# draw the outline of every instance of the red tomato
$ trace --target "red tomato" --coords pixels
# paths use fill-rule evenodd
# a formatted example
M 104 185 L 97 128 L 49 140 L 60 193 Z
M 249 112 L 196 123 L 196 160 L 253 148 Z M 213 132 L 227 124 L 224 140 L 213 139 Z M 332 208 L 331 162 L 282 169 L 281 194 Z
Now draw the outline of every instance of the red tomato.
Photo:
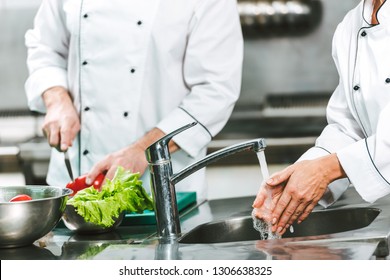
M 10 199 L 9 202 L 25 201 L 33 200 L 32 199 L 29 195 L 23 194 L 19 194 L 21 195 L 17 195 Z

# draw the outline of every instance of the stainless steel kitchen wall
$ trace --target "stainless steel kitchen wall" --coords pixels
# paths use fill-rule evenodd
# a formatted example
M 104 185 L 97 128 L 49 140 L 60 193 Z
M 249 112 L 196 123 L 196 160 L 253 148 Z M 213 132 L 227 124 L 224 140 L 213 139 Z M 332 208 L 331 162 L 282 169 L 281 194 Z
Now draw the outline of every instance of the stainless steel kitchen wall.
M 347 12 L 358 4 L 361 0 L 321 0 L 322 12 L 320 21 L 317 27 L 306 34 L 301 36 L 287 33 L 277 36 L 264 36 L 259 32 L 258 36 L 253 36 L 253 31 L 251 32 L 252 36 L 245 38 L 245 51 L 243 75 L 242 93 L 237 105 L 248 105 L 261 104 L 266 95 L 279 94 L 284 94 L 307 93 L 313 94 L 320 93 L 332 93 L 338 82 L 338 76 L 331 55 L 331 45 L 333 34 L 337 25 L 343 18 Z M 278 2 L 287 2 L 285 1 L 275 1 Z
M 251 36 L 245 38 L 245 53 L 243 75 L 242 93 L 237 105 L 246 105 L 261 104 L 266 95 L 278 93 L 286 94 L 303 93 L 309 92 L 313 94 L 327 92 L 331 93 L 337 84 L 338 77 L 331 56 L 331 42 L 334 30 L 348 10 L 357 5 L 361 0 L 322 0 L 322 13 L 319 25 L 305 35 L 294 35 L 287 33 L 277 36 L 266 36 L 262 33 L 251 32 Z M 24 83 L 27 77 L 26 58 L 26 50 L 24 44 L 24 35 L 27 29 L 31 28 L 34 16 L 41 0 L 0 0 L 0 110 L 19 109 L 28 108 L 24 91 Z M 287 1 L 263 1 L 268 3 L 275 2 L 283 3 Z

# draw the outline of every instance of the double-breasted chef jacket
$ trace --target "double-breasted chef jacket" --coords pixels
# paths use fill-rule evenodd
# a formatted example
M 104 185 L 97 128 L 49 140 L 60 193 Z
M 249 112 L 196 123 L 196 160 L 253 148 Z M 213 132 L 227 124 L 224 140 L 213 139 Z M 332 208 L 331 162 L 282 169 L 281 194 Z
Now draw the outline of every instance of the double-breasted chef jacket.
M 46 112 L 41 96 L 46 89 L 55 86 L 63 86 L 69 90 L 80 116 L 81 131 L 69 151 L 74 175 L 88 173 L 92 166 L 106 155 L 131 144 L 152 128 L 157 127 L 166 133 L 197 120 L 197 125 L 175 137 L 174 141 L 182 148 L 172 156 L 174 172 L 205 156 L 207 145 L 226 123 L 240 94 L 243 53 L 243 41 L 236 0 L 43 0 L 34 21 L 34 28 L 27 31 L 25 38 L 28 54 L 27 62 L 30 74 L 25 85 L 30 110 Z M 62 155 L 53 149 L 47 179 L 50 185 L 65 186 L 69 180 Z M 199 197 L 205 197 L 205 169 L 192 174 L 177 185 L 177 191 L 197 191 Z M 149 189 L 148 171 L 143 178 L 145 188 Z
M 322 202 L 324 206 L 329 205 L 339 198 L 350 182 L 365 201 L 372 202 L 390 193 L 390 34 L 390 1 L 385 1 L 377 15 L 379 24 L 371 25 L 372 0 L 363 0 L 352 10 L 345 17 L 336 29 L 333 40 L 333 57 L 340 77 L 339 84 L 332 95 L 327 108 L 327 116 L 328 124 L 316 142 L 316 146 L 303 155 L 300 160 L 313 158 L 325 155 L 329 153 L 336 153 L 339 160 L 348 178 L 335 181 L 328 187 L 330 191 L 323 197 Z

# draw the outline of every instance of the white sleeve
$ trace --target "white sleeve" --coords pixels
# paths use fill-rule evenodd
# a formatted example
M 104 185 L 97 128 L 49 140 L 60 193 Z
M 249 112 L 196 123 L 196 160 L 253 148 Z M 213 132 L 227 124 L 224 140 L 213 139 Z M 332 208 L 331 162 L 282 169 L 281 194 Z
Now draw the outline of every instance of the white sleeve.
M 359 129 L 346 107 L 346 102 L 344 93 L 342 91 L 342 87 L 340 84 L 333 94 L 329 102 L 327 110 L 328 125 L 324 129 L 316 141 L 315 147 L 311 148 L 298 159 L 298 161 L 315 159 L 332 153 L 336 153 L 342 166 L 339 152 L 347 147 L 349 147 L 361 139 L 358 134 Z M 338 200 L 351 183 L 349 178 L 344 178 L 336 180 L 329 184 L 327 190 L 319 202 L 323 207 L 328 207 Z
M 358 193 L 362 196 L 363 199 L 369 202 L 373 202 L 380 198 L 389 194 L 390 190 L 390 132 L 388 122 L 390 118 L 390 105 L 387 105 L 380 115 L 377 127 L 376 134 L 352 144 L 336 153 L 344 170 L 353 184 Z
M 223 127 L 226 123 L 240 94 L 243 56 L 243 40 L 237 7 L 237 2 L 233 0 L 204 0 L 198 7 L 191 21 L 187 48 L 183 68 L 185 82 L 191 90 L 190 94 L 185 97 L 178 108 L 177 108 L 157 125 L 164 131 L 170 131 L 196 120 L 200 124 L 174 137 L 174 141 L 191 156 L 196 156 Z
M 25 84 L 25 88 L 30 109 L 32 110 L 44 112 L 45 108 L 41 95 L 47 89 L 54 86 L 62 86 L 68 89 L 67 76 L 67 61 L 69 41 L 69 35 L 64 22 L 64 14 L 61 9 L 62 5 L 62 1 L 43 0 L 34 20 L 34 28 L 26 32 L 25 39 L 25 43 L 28 51 L 27 64 L 29 72 L 29 76 Z

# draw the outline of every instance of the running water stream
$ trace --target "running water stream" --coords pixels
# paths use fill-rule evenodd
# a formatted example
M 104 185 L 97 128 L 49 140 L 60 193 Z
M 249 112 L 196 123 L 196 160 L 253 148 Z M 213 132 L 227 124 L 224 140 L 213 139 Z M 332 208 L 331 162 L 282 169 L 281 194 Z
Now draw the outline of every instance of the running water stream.
M 269 173 L 267 164 L 264 151 L 265 150 L 258 152 L 257 155 L 259 162 L 262 175 L 263 179 L 263 181 L 266 181 L 268 179 L 269 175 Z
M 276 234 L 272 233 L 272 227 L 271 223 L 268 223 L 256 217 L 256 212 L 262 210 L 254 208 L 252 212 L 253 226 L 260 234 L 260 239 L 276 239 L 280 238 L 280 236 Z M 263 179 L 263 181 L 261 185 L 261 189 L 265 187 L 265 182 L 269 177 L 269 173 L 267 164 L 264 151 L 261 151 L 257 153 L 257 154 Z M 271 193 L 267 188 L 267 198 L 265 202 L 263 203 L 265 204 L 267 209 L 270 209 L 272 201 L 272 198 Z

